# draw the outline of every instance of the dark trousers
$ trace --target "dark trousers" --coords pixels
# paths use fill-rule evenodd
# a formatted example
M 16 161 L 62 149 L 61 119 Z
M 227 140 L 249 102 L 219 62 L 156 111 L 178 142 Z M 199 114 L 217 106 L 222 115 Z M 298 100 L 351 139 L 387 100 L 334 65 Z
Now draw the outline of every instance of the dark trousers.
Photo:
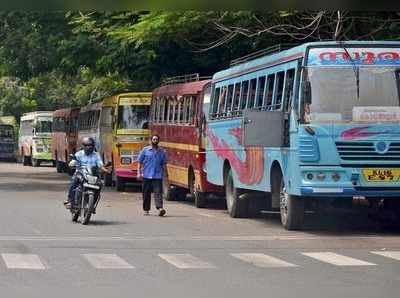
M 68 192 L 68 200 L 71 204 L 73 202 L 74 198 L 74 192 L 75 188 L 77 188 L 79 184 L 79 181 L 75 175 L 74 175 L 71 180 Z
M 154 193 L 154 197 L 156 208 L 159 209 L 163 208 L 162 193 L 162 180 L 160 179 L 151 179 L 143 178 L 142 192 L 143 194 L 143 210 L 145 211 L 149 211 L 151 207 L 151 195 L 152 191 Z

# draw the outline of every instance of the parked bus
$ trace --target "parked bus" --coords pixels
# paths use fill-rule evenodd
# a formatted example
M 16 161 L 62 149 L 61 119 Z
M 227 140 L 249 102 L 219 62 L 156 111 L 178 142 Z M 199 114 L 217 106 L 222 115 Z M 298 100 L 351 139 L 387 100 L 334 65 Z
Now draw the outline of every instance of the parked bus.
M 0 116 L 0 159 L 4 159 L 16 161 L 17 157 L 17 140 L 16 136 L 17 128 L 17 124 L 16 120 L 14 116 Z
M 189 191 L 195 202 L 195 206 L 201 208 L 206 206 L 206 194 L 220 191 L 220 188 L 207 182 L 207 176 L 204 170 L 205 160 L 205 149 L 204 136 L 206 124 L 205 114 L 203 111 L 203 106 L 208 110 L 210 99 L 211 87 L 210 80 L 201 80 L 198 75 L 188 75 L 190 76 L 175 77 L 164 85 L 154 90 L 153 93 L 150 130 L 152 134 L 158 134 L 161 140 L 160 145 L 166 149 L 168 161 L 167 165 L 168 179 L 164 179 L 163 184 L 164 197 L 167 199 L 173 199 L 178 193 L 171 193 L 171 187 L 178 187 Z
M 40 166 L 41 162 L 47 162 L 52 161 L 51 150 L 51 139 L 52 117 L 53 112 L 43 111 L 39 111 L 35 112 L 27 113 L 21 117 L 20 126 L 18 147 L 19 149 L 19 155 L 24 166 L 25 165 L 31 165 L 34 167 Z
M 75 153 L 77 148 L 78 130 L 78 124 L 79 108 L 69 108 L 65 109 L 56 110 L 53 114 L 52 133 L 52 145 L 51 149 L 52 153 L 52 159 L 55 161 L 57 172 L 61 173 L 62 171 L 69 172 L 68 162 L 69 160 L 69 155 Z
M 112 175 L 105 175 L 105 185 L 110 186 L 114 183 L 118 191 L 124 191 L 126 182 L 135 182 L 137 175 L 137 164 L 136 160 L 141 149 L 148 144 L 149 136 L 148 122 L 151 97 L 151 93 L 122 93 L 107 98 L 103 101 L 100 124 L 100 153 L 105 163 L 111 162 L 113 166 Z
M 96 150 L 99 151 L 101 150 L 100 145 L 100 135 L 99 122 L 102 105 L 102 101 L 97 103 L 93 103 L 81 108 L 79 112 L 78 121 L 78 140 L 77 151 L 81 146 L 81 140 L 85 137 L 91 137 L 95 140 Z
M 257 204 L 252 199 L 260 196 L 246 195 L 256 192 L 264 192 L 264 205 L 280 210 L 282 224 L 287 229 L 298 229 L 302 227 L 305 208 L 309 207 L 309 202 L 319 203 L 335 200 L 351 202 L 354 197 L 365 197 L 372 206 L 384 203 L 388 206 L 399 205 L 400 189 L 400 109 L 399 105 L 400 79 L 400 42 L 355 42 L 327 42 L 309 43 L 289 49 L 267 54 L 250 61 L 238 60 L 238 64 L 215 74 L 212 81 L 212 98 L 207 133 L 206 168 L 208 181 L 225 187 L 228 210 L 232 217 L 245 217 L 250 208 Z

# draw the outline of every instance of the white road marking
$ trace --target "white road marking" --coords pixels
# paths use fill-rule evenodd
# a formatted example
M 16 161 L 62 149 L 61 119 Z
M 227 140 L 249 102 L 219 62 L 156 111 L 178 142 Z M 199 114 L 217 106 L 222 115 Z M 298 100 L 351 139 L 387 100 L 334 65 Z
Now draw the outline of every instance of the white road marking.
M 369 266 L 376 265 L 376 264 L 349 257 L 331 252 L 317 252 L 313 253 L 301 253 L 304 255 L 313 258 L 322 262 L 323 262 L 338 266 Z
M 199 215 L 205 217 L 215 217 L 215 215 L 208 214 L 206 213 L 196 213 Z
M 159 257 L 166 261 L 167 262 L 180 269 L 201 269 L 216 268 L 215 266 L 199 259 L 190 254 L 159 254 Z
M 2 254 L 2 257 L 8 269 L 21 269 L 38 270 L 42 270 L 46 269 L 44 265 L 38 256 L 33 254 Z
M 84 254 L 83 256 L 88 260 L 91 265 L 97 269 L 133 269 L 134 267 L 130 264 L 121 258 L 114 254 Z
M 396 260 L 400 261 L 400 251 L 371 251 L 371 253 L 382 256 Z
M 297 265 L 290 263 L 274 257 L 265 254 L 259 253 L 232 253 L 231 255 L 234 257 L 246 262 L 250 263 L 258 267 L 265 268 L 290 267 L 297 267 Z

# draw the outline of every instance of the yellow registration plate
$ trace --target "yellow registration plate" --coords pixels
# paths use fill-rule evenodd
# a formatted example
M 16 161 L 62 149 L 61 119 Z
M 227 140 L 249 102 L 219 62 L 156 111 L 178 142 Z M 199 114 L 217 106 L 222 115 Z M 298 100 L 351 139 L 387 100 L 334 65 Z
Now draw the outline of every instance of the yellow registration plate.
M 372 182 L 396 182 L 399 180 L 400 176 L 400 169 L 370 169 L 366 168 L 368 169 L 363 169 L 363 175 L 365 179 L 366 180 Z

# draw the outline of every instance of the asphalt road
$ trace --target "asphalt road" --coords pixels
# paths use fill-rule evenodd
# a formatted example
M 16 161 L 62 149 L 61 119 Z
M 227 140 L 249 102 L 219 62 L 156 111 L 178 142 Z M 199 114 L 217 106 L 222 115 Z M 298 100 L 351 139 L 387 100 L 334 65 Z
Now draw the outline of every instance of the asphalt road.
M 55 172 L 54 168 L 46 167 L 34 168 L 8 163 L 0 163 L 0 277 L 0 297 L 208 297 L 390 297 L 398 297 L 400 288 L 400 229 L 390 228 L 383 223 L 371 220 L 363 210 L 330 214 L 321 219 L 308 214 L 306 229 L 300 232 L 290 232 L 282 229 L 277 215 L 265 215 L 256 219 L 231 219 L 224 208 L 224 203 L 218 200 L 212 201 L 208 209 L 196 209 L 191 202 L 166 202 L 167 216 L 162 218 L 153 211 L 152 216 L 142 216 L 140 195 L 137 188 L 133 187 L 121 194 L 107 188 L 91 225 L 85 226 L 72 223 L 69 215 L 62 206 L 69 177 Z

